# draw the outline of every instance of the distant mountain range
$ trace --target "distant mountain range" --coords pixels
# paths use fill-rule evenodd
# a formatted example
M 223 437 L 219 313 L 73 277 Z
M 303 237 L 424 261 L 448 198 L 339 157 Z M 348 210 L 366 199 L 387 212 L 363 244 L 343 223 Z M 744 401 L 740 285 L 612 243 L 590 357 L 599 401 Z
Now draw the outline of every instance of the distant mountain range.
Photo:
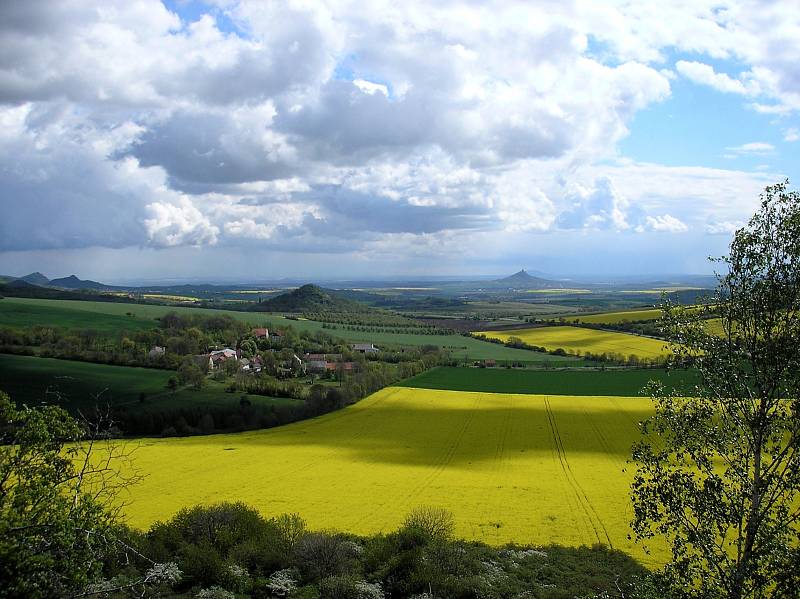
M 90 280 L 84 280 L 80 279 L 74 274 L 67 277 L 59 278 L 50 280 L 40 272 L 37 271 L 21 277 L 11 277 L 7 276 L 1 277 L 8 286 L 20 288 L 30 286 L 45 287 L 61 289 L 74 290 L 87 289 L 100 291 L 113 289 L 114 287 Z
M 335 300 L 364 302 L 376 305 L 386 304 L 386 297 L 369 292 L 374 288 L 397 286 L 397 289 L 430 289 L 432 297 L 439 292 L 451 295 L 465 291 L 483 290 L 501 292 L 571 288 L 579 287 L 602 291 L 616 288 L 633 289 L 665 288 L 682 286 L 712 288 L 715 283 L 713 277 L 702 275 L 674 275 L 648 278 L 643 276 L 607 278 L 597 275 L 558 280 L 545 273 L 523 269 L 511 275 L 495 279 L 468 279 L 454 280 L 448 277 L 403 281 L 363 281 L 332 284 L 338 289 L 334 290 L 313 285 L 302 285 L 298 290 L 304 290 L 297 297 L 284 293 L 260 304 L 272 306 L 279 311 L 294 311 L 290 305 L 300 303 L 308 306 L 300 311 L 314 311 L 313 305 L 322 307 Z M 9 289 L 26 290 L 27 295 L 34 293 L 37 289 L 72 293 L 86 291 L 95 293 L 107 291 L 123 291 L 182 294 L 186 295 L 223 293 L 238 289 L 261 289 L 274 291 L 276 286 L 263 283 L 241 284 L 212 284 L 206 283 L 154 286 L 115 286 L 88 279 L 81 279 L 74 274 L 63 278 L 50 279 L 39 271 L 21 277 L 0 275 L 0 286 Z M 354 310 L 341 305 L 342 312 Z
M 37 271 L 20 278 L 19 280 L 29 283 L 33 285 L 42 286 L 47 286 L 50 282 L 46 276 L 41 273 Z

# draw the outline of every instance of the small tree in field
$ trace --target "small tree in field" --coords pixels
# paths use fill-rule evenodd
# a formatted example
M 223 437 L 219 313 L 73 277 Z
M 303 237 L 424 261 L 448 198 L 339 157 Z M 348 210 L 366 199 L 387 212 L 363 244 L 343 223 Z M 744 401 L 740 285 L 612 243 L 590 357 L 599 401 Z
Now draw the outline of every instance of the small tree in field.
M 676 597 L 800 597 L 800 197 L 786 182 L 765 188 L 759 209 L 746 226 L 736 232 L 727 257 L 719 259 L 726 272 L 718 276 L 718 287 L 705 313 L 665 304 L 662 325 L 674 347 L 673 362 L 697 368 L 702 379 L 689 398 L 677 397 L 660 386 L 652 387 L 656 414 L 643 424 L 645 439 L 634 447 L 633 457 L 639 466 L 632 485 L 634 513 L 633 527 L 639 540 L 658 537 L 668 542 L 672 557 L 660 574 L 666 590 Z M 708 321 L 711 312 L 719 318 Z

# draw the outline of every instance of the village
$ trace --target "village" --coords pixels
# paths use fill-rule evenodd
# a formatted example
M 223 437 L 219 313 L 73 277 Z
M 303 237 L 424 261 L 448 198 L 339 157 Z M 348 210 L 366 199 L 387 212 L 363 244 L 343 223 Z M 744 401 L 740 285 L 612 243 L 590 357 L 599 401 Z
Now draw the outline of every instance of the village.
M 278 378 L 295 378 L 304 376 L 325 377 L 341 381 L 343 375 L 357 372 L 358 362 L 346 359 L 343 353 L 305 353 L 300 357 L 290 348 L 277 349 L 273 346 L 263 350 L 256 349 L 248 337 L 238 343 L 236 348 L 224 347 L 193 356 L 192 360 L 202 371 L 210 375 L 220 372 L 231 374 L 241 373 L 255 375 L 264 372 Z M 271 331 L 266 328 L 253 328 L 250 333 L 253 339 L 280 345 L 285 337 L 282 331 Z M 377 354 L 382 350 L 372 343 L 353 343 L 348 346 L 352 354 L 371 355 Z M 154 346 L 150 352 L 150 357 L 157 357 L 165 352 L 165 347 Z

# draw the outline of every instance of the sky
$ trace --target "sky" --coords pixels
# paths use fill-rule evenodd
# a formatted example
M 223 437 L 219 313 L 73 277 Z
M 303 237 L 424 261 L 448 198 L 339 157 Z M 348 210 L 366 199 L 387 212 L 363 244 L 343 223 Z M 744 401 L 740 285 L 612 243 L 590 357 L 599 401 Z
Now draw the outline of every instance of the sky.
M 113 283 L 168 280 L 236 281 L 505 274 L 521 269 L 565 275 L 711 273 L 707 256 L 724 254 L 734 231 L 756 210 L 763 187 L 787 178 L 800 183 L 800 3 L 795 1 L 657 0 L 478 2 L 172 0 L 36 1 L 0 3 L 0 274 L 21 276 L 36 269 L 51 277 L 72 274 Z

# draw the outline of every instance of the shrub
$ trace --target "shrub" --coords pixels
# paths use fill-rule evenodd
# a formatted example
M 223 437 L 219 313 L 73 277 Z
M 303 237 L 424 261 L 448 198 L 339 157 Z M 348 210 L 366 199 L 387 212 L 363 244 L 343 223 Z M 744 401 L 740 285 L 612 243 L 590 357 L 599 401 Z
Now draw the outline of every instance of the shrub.
M 319 584 L 320 599 L 384 599 L 384 594 L 380 584 L 367 582 L 359 578 L 352 576 L 334 576 L 323 579 Z
M 291 555 L 298 540 L 302 538 L 307 532 L 306 523 L 298 514 L 284 514 L 275 518 L 271 521 L 276 528 L 276 542 L 278 549 L 282 556 L 286 559 Z
M 306 577 L 312 580 L 346 574 L 355 568 L 357 554 L 353 545 L 340 535 L 324 533 L 311 533 L 300 538 L 295 545 L 293 555 L 295 564 Z
M 297 582 L 294 571 L 290 569 L 282 569 L 271 574 L 265 587 L 276 597 L 288 597 L 297 589 Z
M 234 593 L 228 591 L 218 586 L 214 586 L 201 590 L 196 594 L 197 599 L 235 599 Z
M 402 534 L 409 534 L 420 538 L 426 544 L 436 540 L 448 540 L 454 532 L 454 522 L 452 514 L 445 509 L 432 506 L 421 506 L 414 509 L 407 515 L 400 532 Z

